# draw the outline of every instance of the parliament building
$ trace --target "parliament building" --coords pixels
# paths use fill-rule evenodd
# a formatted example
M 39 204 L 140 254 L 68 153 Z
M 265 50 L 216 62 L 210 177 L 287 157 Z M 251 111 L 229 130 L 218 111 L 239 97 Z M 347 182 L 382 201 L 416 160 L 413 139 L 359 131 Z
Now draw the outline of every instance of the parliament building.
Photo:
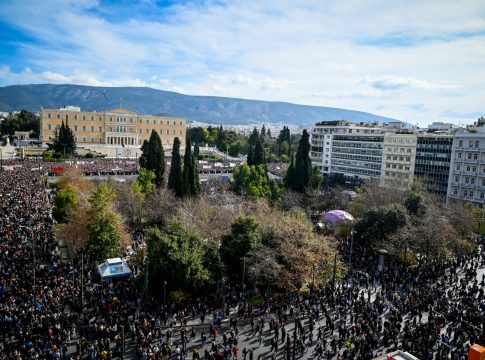
M 171 149 L 175 137 L 179 138 L 182 144 L 185 144 L 186 120 L 181 118 L 145 115 L 141 115 L 126 109 L 119 108 L 100 112 L 84 112 L 78 107 L 67 106 L 57 109 L 42 109 L 40 115 L 40 140 L 44 146 L 54 140 L 56 129 L 60 128 L 62 122 L 67 123 L 73 132 L 78 148 L 82 148 L 112 156 L 135 156 L 141 153 L 140 148 L 144 140 L 149 140 L 152 130 L 156 131 L 160 136 L 165 150 Z

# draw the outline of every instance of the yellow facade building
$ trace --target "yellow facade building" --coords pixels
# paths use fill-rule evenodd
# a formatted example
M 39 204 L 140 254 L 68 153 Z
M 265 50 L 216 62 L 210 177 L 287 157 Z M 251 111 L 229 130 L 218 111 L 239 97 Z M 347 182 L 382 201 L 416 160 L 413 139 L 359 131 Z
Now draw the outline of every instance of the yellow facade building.
M 42 109 L 40 115 L 40 140 L 43 145 L 54 141 L 56 129 L 60 128 L 62 122 L 67 123 L 73 132 L 78 148 L 83 148 L 103 153 L 109 156 L 113 155 L 113 151 L 117 155 L 134 156 L 139 150 L 144 140 L 149 140 L 152 130 L 156 131 L 160 136 L 163 145 L 166 150 L 171 149 L 175 137 L 179 138 L 182 144 L 185 144 L 186 126 L 186 120 L 182 118 L 145 115 L 141 115 L 126 109 L 119 108 L 100 112 L 83 112 L 79 107 L 68 106 L 57 109 Z

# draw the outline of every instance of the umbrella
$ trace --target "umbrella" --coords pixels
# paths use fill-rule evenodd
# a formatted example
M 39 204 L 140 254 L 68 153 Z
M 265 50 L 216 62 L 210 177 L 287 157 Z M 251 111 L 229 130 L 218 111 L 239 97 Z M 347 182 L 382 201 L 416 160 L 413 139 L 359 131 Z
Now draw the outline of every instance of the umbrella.
M 354 221 L 354 217 L 352 215 L 345 211 L 341 210 L 332 210 L 322 214 L 321 221 L 324 223 L 330 224 L 332 226 L 345 225 Z

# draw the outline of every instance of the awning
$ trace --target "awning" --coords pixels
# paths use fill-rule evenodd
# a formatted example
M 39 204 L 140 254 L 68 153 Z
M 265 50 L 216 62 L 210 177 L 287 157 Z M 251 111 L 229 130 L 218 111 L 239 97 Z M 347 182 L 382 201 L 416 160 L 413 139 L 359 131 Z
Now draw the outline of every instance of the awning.
M 113 259 L 108 259 L 104 262 L 97 266 L 100 275 L 102 279 L 117 277 L 128 276 L 132 274 L 132 270 L 131 270 L 126 262 L 120 258 L 111 258 Z

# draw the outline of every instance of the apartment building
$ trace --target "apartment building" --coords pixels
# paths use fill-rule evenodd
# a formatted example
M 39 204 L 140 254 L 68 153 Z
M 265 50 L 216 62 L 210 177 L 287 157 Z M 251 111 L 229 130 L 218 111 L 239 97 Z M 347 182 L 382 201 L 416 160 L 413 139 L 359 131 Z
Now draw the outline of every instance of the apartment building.
M 447 194 L 453 140 L 453 135 L 425 133 L 417 135 L 416 156 L 414 171 L 414 178 L 422 182 L 425 189 L 430 193 L 438 196 L 444 200 Z
M 382 128 L 373 124 L 359 123 L 342 120 L 335 121 L 324 121 L 316 124 L 311 133 L 311 146 L 310 157 L 314 166 L 318 166 L 324 174 L 337 173 L 344 174 L 345 176 L 356 177 L 365 179 L 370 178 L 380 177 L 382 154 L 383 133 Z
M 380 185 L 385 186 L 403 188 L 410 187 L 413 181 L 415 165 L 417 136 L 416 133 L 400 130 L 396 132 L 386 132 L 384 136 L 383 147 L 382 166 L 380 176 Z
M 447 192 L 447 202 L 459 200 L 469 202 L 476 206 L 483 207 L 485 200 L 485 129 L 482 125 L 475 128 L 471 128 L 469 132 L 463 132 L 455 133 L 453 140 L 450 168 L 450 173 Z
M 119 108 L 100 112 L 83 112 L 79 107 L 67 106 L 59 109 L 42 109 L 40 116 L 40 141 L 44 145 L 54 140 L 56 128 L 57 130 L 63 121 L 68 124 L 73 131 L 78 147 L 91 149 L 109 155 L 116 149 L 116 155 L 119 151 L 126 153 L 139 150 L 144 140 L 148 140 L 153 130 L 160 134 L 163 146 L 171 149 L 175 136 L 179 138 L 184 145 L 186 129 L 186 120 L 181 118 L 141 115 L 126 109 Z

